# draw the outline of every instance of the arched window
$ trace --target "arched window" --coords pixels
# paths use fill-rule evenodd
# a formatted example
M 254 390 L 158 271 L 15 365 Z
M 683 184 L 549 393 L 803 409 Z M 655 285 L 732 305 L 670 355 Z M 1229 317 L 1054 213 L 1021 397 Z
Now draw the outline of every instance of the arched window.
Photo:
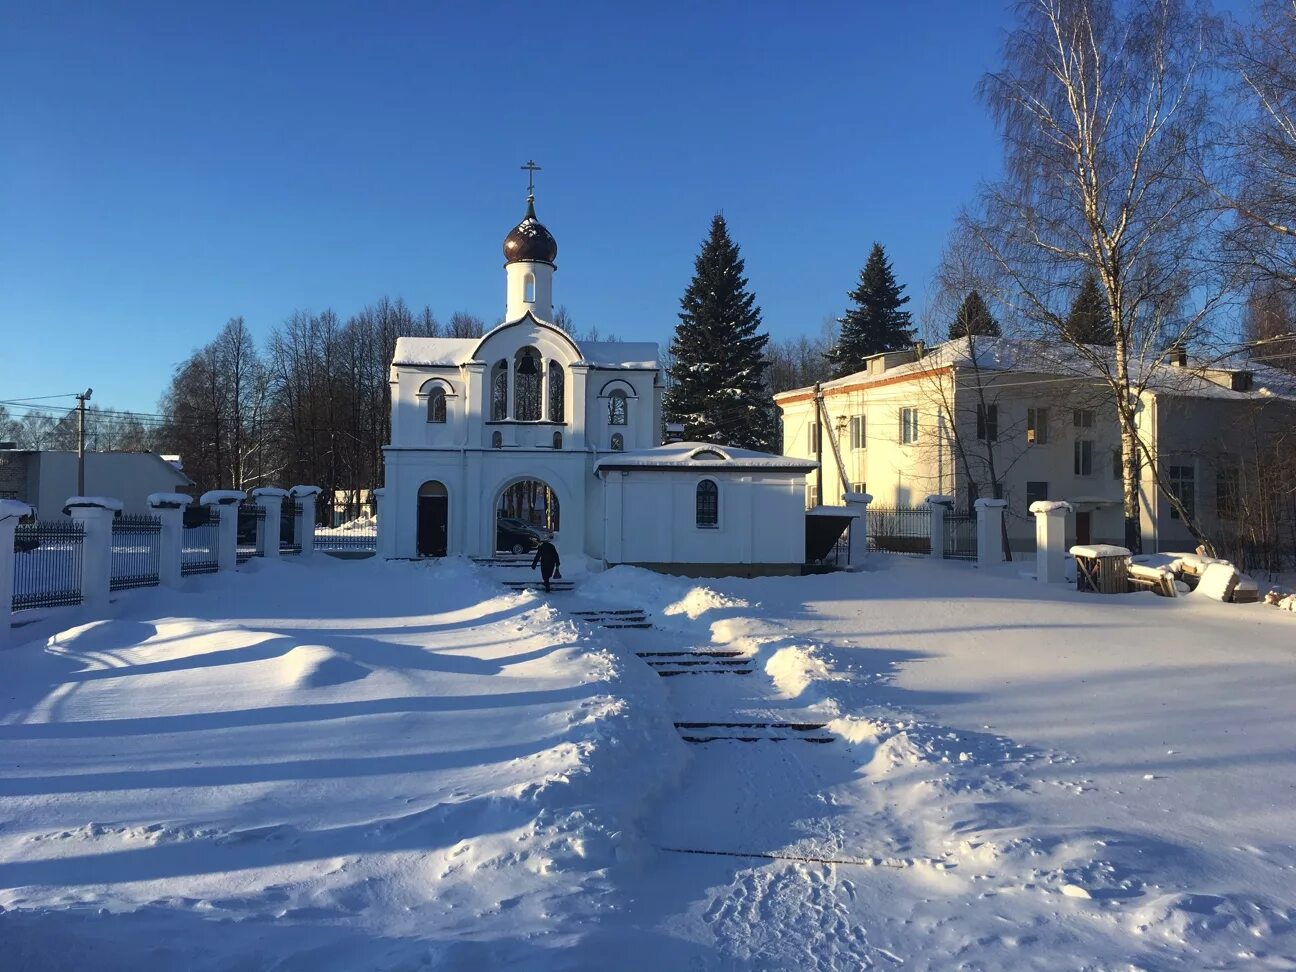
M 563 440 L 562 431 L 554 431 L 552 439 L 552 447 L 555 449 L 562 449 Z
M 565 372 L 561 364 L 551 360 L 548 366 L 548 417 L 551 422 L 565 422 Z
M 447 405 L 445 389 L 441 387 L 433 387 L 428 395 L 427 408 L 427 419 L 428 423 L 443 424 L 447 423 Z
M 491 376 L 491 402 L 490 415 L 492 421 L 502 421 L 507 419 L 508 413 L 508 362 L 502 359 L 493 366 Z
M 613 426 L 626 426 L 628 422 L 627 398 L 624 391 L 618 389 L 611 392 L 608 399 L 609 419 L 609 424 Z
M 517 352 L 514 363 L 514 418 L 519 421 L 539 421 L 541 417 L 541 386 L 542 364 L 538 352 L 533 347 L 524 347 Z
M 723 461 L 726 458 L 721 454 L 713 450 L 698 450 L 692 454 L 690 458 L 697 460 L 719 460 Z
M 696 487 L 696 505 L 695 520 L 697 528 L 705 528 L 709 529 L 718 528 L 718 486 L 713 480 L 701 480 Z
M 611 437 L 611 450 L 618 452 L 624 451 L 624 439 L 622 433 L 614 433 Z
M 528 303 L 535 303 L 535 296 L 536 283 L 534 274 L 528 272 L 524 278 L 524 301 Z
M 491 439 L 492 448 L 497 449 L 501 449 L 503 444 L 502 439 L 502 434 L 499 430 L 492 433 L 492 441 Z

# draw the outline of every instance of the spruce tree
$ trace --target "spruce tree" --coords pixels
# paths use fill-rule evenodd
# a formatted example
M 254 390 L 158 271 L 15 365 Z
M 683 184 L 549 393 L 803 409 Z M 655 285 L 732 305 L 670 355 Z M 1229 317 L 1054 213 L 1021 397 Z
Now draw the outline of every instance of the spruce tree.
M 906 348 L 912 343 L 911 314 L 900 309 L 910 298 L 903 294 L 904 287 L 896 282 L 892 268 L 881 245 L 876 242 L 860 275 L 860 284 L 848 295 L 855 304 L 839 321 L 840 333 L 837 343 L 826 353 L 836 378 L 863 369 L 865 358 L 874 354 Z
M 747 287 L 738 246 L 730 238 L 724 218 L 717 213 L 695 263 L 695 275 L 682 297 L 680 317 L 671 346 L 670 385 L 662 405 L 666 421 L 683 423 L 686 439 L 764 450 L 776 447 L 777 427 L 772 401 L 765 389 L 765 349 L 769 335 L 760 332 L 761 313 Z
M 949 338 L 953 340 L 973 335 L 978 336 L 999 337 L 1001 333 L 999 325 L 990 313 L 988 308 L 978 291 L 972 289 L 963 300 L 949 329 Z
M 1066 339 L 1072 343 L 1111 346 L 1114 342 L 1108 309 L 1099 288 L 1096 276 L 1088 272 L 1083 279 L 1080 288 L 1063 325 L 1063 333 Z

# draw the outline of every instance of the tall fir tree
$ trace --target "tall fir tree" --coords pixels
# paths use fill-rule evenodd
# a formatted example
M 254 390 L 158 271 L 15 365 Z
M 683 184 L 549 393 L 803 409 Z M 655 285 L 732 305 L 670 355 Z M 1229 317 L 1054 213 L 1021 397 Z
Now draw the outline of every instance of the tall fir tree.
M 776 447 L 777 424 L 772 401 L 765 389 L 767 334 L 761 332 L 761 313 L 747 287 L 738 246 L 730 238 L 724 216 L 717 214 L 695 263 L 695 274 L 682 298 L 678 324 L 670 348 L 669 386 L 664 399 L 663 410 L 666 421 L 684 424 L 686 439 L 764 450 Z
M 979 292 L 974 289 L 964 298 L 949 329 L 949 336 L 952 341 L 972 335 L 977 336 L 999 337 L 1001 333 L 999 324 L 991 314 Z
M 840 330 L 838 341 L 826 354 L 836 378 L 861 370 L 867 357 L 874 354 L 906 348 L 912 343 L 911 314 L 901 309 L 911 298 L 903 294 L 904 286 L 897 283 L 890 263 L 881 244 L 875 243 L 860 276 L 860 284 L 848 295 L 855 305 L 839 320 Z
M 1079 290 L 1063 325 L 1063 333 L 1069 341 L 1084 344 L 1110 346 L 1115 344 L 1107 306 L 1100 291 L 1096 275 L 1088 272 L 1083 279 Z

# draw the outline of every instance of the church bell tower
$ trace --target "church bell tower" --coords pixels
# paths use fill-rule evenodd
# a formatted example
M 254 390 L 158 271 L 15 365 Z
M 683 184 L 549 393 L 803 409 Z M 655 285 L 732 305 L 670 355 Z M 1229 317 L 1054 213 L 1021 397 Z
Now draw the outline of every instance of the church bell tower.
M 507 294 L 505 321 L 510 322 L 520 319 L 529 311 L 536 317 L 547 322 L 553 318 L 552 279 L 556 268 L 557 242 L 546 227 L 537 220 L 534 203 L 534 172 L 540 168 L 532 162 L 523 167 L 531 172 L 526 214 L 524 218 L 506 237 L 503 246 L 506 263 Z

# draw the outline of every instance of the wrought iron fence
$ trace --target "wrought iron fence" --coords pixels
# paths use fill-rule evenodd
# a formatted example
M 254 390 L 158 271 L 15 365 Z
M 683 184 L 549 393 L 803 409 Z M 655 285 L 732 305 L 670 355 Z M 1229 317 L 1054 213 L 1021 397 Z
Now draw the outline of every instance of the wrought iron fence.
M 967 513 L 956 513 L 946 508 L 944 515 L 944 548 L 943 555 L 945 559 L 977 560 L 976 515 Z
M 917 555 L 929 554 L 931 549 L 930 536 L 930 520 L 931 512 L 930 508 L 876 507 L 870 505 L 868 509 L 868 538 L 870 550 Z
M 377 552 L 377 532 L 376 525 L 362 524 L 347 524 L 340 527 L 321 529 L 317 528 L 315 535 L 314 545 L 317 550 L 341 552 Z
M 115 591 L 157 585 L 159 581 L 161 522 L 158 517 L 146 515 L 127 515 L 117 517 L 112 524 L 110 589 Z
M 82 549 L 85 534 L 82 525 L 74 521 L 38 521 L 33 523 L 19 523 L 15 533 L 14 587 L 11 599 L 12 610 L 17 611 L 34 608 L 76 605 L 82 602 L 81 579 Z
M 220 519 L 220 512 L 212 507 L 192 507 L 185 510 L 182 549 L 181 575 L 185 576 L 215 572 L 219 569 L 218 554 L 218 534 Z
M 284 498 L 281 509 L 279 547 L 281 554 L 300 554 L 302 549 L 300 538 L 297 533 L 297 526 L 301 510 L 301 502 L 291 498 Z
M 248 503 L 241 503 L 237 509 L 237 517 L 236 562 L 241 565 L 255 556 L 263 556 L 264 531 L 261 527 L 265 519 L 266 511 L 264 507 Z

